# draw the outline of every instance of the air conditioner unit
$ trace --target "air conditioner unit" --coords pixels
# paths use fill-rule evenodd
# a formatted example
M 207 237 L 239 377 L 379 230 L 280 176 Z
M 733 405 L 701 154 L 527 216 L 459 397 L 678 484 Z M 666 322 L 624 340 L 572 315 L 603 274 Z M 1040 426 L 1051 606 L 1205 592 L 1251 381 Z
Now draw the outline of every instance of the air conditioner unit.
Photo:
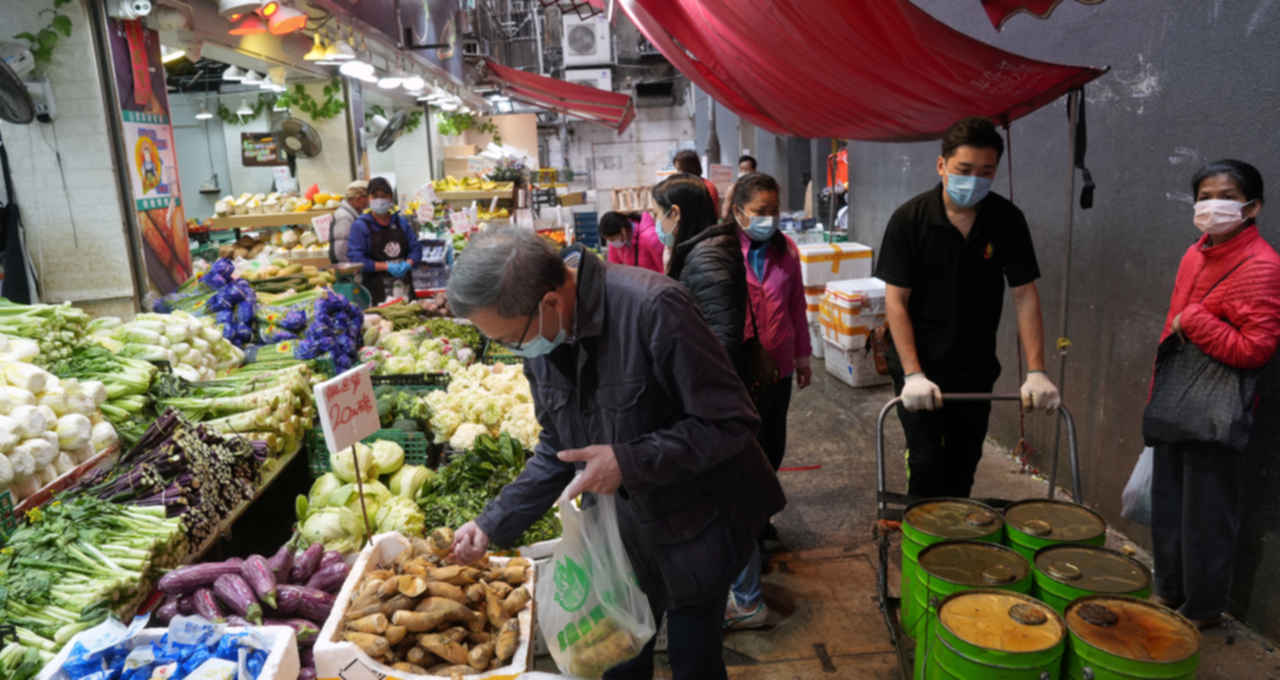
M 572 13 L 565 13 L 563 17 L 562 43 L 565 67 L 610 64 L 612 59 L 609 24 L 602 14 L 583 19 Z
M 467 39 L 462 42 L 463 57 L 486 58 L 490 56 L 489 42 L 485 39 Z
M 594 68 L 566 69 L 564 73 L 564 81 L 612 92 L 612 77 L 611 68 Z

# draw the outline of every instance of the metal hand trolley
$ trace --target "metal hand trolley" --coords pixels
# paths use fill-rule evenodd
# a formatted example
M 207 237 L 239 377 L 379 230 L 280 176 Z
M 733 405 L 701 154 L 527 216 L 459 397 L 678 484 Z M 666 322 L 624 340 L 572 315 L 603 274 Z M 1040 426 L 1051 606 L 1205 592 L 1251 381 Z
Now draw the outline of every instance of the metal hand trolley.
M 907 507 L 919 500 L 904 493 L 886 491 L 886 467 L 884 447 L 884 423 L 889 413 L 902 403 L 902 399 L 897 397 L 888 402 L 879 413 L 876 424 L 877 506 L 877 519 L 873 531 L 878 553 L 877 588 L 877 599 L 892 644 L 898 656 L 900 676 L 905 680 L 912 679 L 912 666 L 908 661 L 901 642 L 903 635 L 898 615 L 901 605 L 900 598 L 890 597 L 888 589 L 888 567 L 890 535 L 899 529 Z M 1072 492 L 1076 503 L 1083 498 L 1074 418 L 1065 406 L 1059 406 L 1057 411 L 1065 425 L 1072 476 Z M 1019 394 L 955 393 L 943 395 L 944 409 L 947 402 L 1009 401 L 1022 402 Z M 1055 445 L 1048 476 L 1048 498 L 1052 499 L 1055 491 L 1058 465 L 1058 449 Z M 1016 501 L 1001 499 L 976 499 L 1001 510 Z

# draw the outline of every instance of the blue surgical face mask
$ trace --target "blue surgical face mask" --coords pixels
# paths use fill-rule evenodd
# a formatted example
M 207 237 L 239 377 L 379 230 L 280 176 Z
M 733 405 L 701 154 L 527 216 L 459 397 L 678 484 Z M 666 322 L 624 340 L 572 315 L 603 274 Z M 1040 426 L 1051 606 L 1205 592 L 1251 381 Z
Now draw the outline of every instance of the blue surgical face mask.
M 661 243 L 666 247 L 671 248 L 676 244 L 676 235 L 674 231 L 670 232 L 666 231 L 663 226 L 662 220 L 658 220 L 656 226 L 657 235 Z
M 745 231 L 750 239 L 757 242 L 763 242 L 769 240 L 778 232 L 779 216 L 752 216 Z
M 525 358 L 536 358 L 550 353 L 566 341 L 567 337 L 566 331 L 561 328 L 553 341 L 546 339 L 543 334 L 543 317 L 540 305 L 539 314 L 539 324 L 538 333 L 530 340 L 522 344 L 519 348 L 509 347 L 512 352 Z
M 946 185 L 946 190 L 953 203 L 960 207 L 966 208 L 974 206 L 987 196 L 992 186 L 992 179 L 983 177 L 968 175 L 960 175 L 948 173 Z
M 390 212 L 392 205 L 391 199 L 385 198 L 373 198 L 370 202 L 370 208 L 373 213 L 380 215 L 384 215 Z

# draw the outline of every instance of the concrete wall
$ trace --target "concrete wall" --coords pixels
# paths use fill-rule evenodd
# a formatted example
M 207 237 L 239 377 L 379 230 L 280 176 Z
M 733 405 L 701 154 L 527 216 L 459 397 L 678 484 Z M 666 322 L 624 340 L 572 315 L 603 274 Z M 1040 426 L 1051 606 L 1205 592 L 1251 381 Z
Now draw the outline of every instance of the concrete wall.
M 28 250 L 40 280 L 45 301 L 74 300 L 116 305 L 134 294 L 112 154 L 107 142 L 108 122 L 98 69 L 90 67 L 96 60 L 87 15 L 81 2 L 74 2 L 60 9 L 73 21 L 72 35 L 59 41 L 48 76 L 54 92 L 56 115 L 54 123 L 16 126 L 0 121 L 0 130 L 12 166 L 16 198 L 25 226 Z M 36 32 L 48 23 L 38 15 L 46 3 L 0 2 L 0 21 L 8 35 L 25 31 Z
M 221 120 L 216 116 L 203 122 L 194 117 L 206 103 L 213 112 L 217 104 L 216 98 L 202 93 L 196 94 L 170 93 L 169 100 L 181 185 L 183 189 L 183 206 L 187 219 L 204 220 L 213 215 L 216 201 L 224 195 L 234 194 L 228 160 L 228 149 Z M 206 194 L 200 193 L 200 187 L 216 173 L 220 192 Z
M 1094 209 L 1076 213 L 1069 304 L 1069 334 L 1072 344 L 1064 390 L 1079 426 L 1086 501 L 1138 541 L 1149 541 L 1148 532 L 1119 518 L 1120 492 L 1142 447 L 1140 418 L 1155 350 L 1180 256 L 1198 234 L 1191 222 L 1190 176 L 1203 161 L 1234 156 L 1255 164 L 1273 185 L 1280 180 L 1280 139 L 1273 114 L 1280 106 L 1280 90 L 1275 87 L 1275 62 L 1280 53 L 1280 4 L 1273 2 L 1224 2 L 1141 0 L 1097 4 L 1062 3 L 1048 22 L 1018 15 L 998 34 L 975 3 L 917 0 L 919 6 L 960 31 L 1021 55 L 1058 62 L 1112 66 L 1112 71 L 1086 89 L 1090 149 L 1088 164 L 1098 184 Z M 1031 224 L 1043 275 L 1040 285 L 1049 344 L 1063 332 L 1059 322 L 1068 156 L 1064 104 L 1062 99 L 1013 124 L 1013 155 L 1002 164 L 996 190 L 1007 194 L 1009 166 L 1015 167 L 1015 198 Z M 1280 392 L 1272 379 L 1263 388 L 1264 408 L 1249 461 L 1246 522 L 1236 578 L 1234 611 L 1270 635 L 1280 635 L 1280 587 L 1266 576 L 1280 570 L 1280 466 L 1273 451 L 1280 445 Z M 937 143 L 883 144 L 853 142 L 850 157 L 853 226 L 857 240 L 879 247 L 886 220 L 898 204 L 936 183 Z M 1015 392 L 1017 364 L 1010 302 L 1000 338 L 1004 374 L 997 389 Z M 1042 416 L 1027 417 L 1027 437 L 1041 466 L 1054 445 L 1052 421 Z M 996 407 L 991 435 L 1009 446 L 1018 440 L 1018 417 L 1011 407 Z M 1264 210 L 1261 233 L 1274 243 L 1280 240 L 1275 217 Z M 1058 375 L 1057 355 L 1050 357 L 1050 373 Z

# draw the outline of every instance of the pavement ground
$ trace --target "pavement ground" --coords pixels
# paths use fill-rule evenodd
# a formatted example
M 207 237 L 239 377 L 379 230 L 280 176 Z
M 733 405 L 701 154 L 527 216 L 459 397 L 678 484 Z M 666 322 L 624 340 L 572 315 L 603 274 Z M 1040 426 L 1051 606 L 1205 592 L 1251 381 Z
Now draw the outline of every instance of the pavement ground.
M 781 680 L 819 678 L 899 680 L 899 661 L 876 600 L 877 555 L 871 531 L 875 521 L 875 418 L 892 395 L 889 387 L 854 389 L 827 375 L 817 361 L 813 386 L 794 395 L 789 418 L 789 441 L 781 479 L 788 497 L 788 507 L 774 519 L 784 548 L 772 556 L 770 572 L 764 578 L 766 601 L 771 611 L 768 629 L 728 633 L 723 647 L 730 678 L 737 680 Z M 1280 678 L 1280 658 L 1272 642 L 1231 620 L 1224 627 L 1203 633 L 1198 677 L 1203 680 Z M 989 441 L 977 475 L 973 497 L 1017 499 L 1045 496 L 1046 483 L 1025 472 L 1011 454 Z M 887 482 L 889 491 L 905 491 L 902 431 L 895 415 L 890 414 L 886 427 Z M 892 595 L 897 595 L 901 547 L 895 537 L 890 550 L 889 581 Z M 1150 558 L 1126 538 L 1112 532 L 1107 545 L 1129 552 L 1150 566 Z M 670 678 L 665 657 L 659 653 L 657 678 Z M 549 656 L 535 664 L 539 670 L 555 671 Z M 1015 408 L 1014 404 L 997 404 L 994 408 Z M 913 644 L 904 640 L 906 652 Z

